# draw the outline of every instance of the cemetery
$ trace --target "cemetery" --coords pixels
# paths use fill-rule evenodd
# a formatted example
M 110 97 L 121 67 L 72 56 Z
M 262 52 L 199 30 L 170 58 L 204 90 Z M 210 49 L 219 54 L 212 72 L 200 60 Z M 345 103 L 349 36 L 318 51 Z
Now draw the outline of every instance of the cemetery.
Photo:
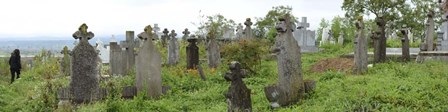
M 250 15 L 240 19 L 226 18 L 231 16 L 222 15 L 218 13 L 214 15 L 200 15 L 199 22 L 193 23 L 198 29 L 180 25 L 162 24 L 150 19 L 150 23 L 141 22 L 136 29 L 119 29 L 121 36 L 113 35 L 106 40 L 100 37 L 104 31 L 92 22 L 83 22 L 70 25 L 70 33 L 64 33 L 64 38 L 73 41 L 73 45 L 62 45 L 55 54 L 50 50 L 43 49 L 39 53 L 32 56 L 21 55 L 21 76 L 10 83 L 10 57 L 8 53 L 0 57 L 0 112 L 19 111 L 56 111 L 61 112 L 72 111 L 89 112 L 93 111 L 122 112 L 156 111 L 167 112 L 191 111 L 208 112 L 255 112 L 278 111 L 294 112 L 299 111 L 354 111 L 358 112 L 373 111 L 448 111 L 448 0 L 411 2 L 407 0 L 385 1 L 358 1 L 344 0 L 338 5 L 346 16 L 334 16 L 331 21 L 322 18 L 319 24 L 311 22 L 314 18 L 309 15 L 294 12 L 293 7 L 280 5 L 272 7 L 264 17 L 254 17 Z

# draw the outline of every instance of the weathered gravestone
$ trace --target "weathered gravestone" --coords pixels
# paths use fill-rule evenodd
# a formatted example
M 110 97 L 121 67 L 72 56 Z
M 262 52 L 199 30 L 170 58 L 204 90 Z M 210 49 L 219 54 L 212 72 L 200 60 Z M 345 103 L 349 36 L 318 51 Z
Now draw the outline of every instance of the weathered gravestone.
M 127 63 L 126 52 L 122 50 L 122 49 L 118 44 L 116 41 L 111 41 L 110 44 L 110 64 L 109 62 L 110 68 L 110 74 L 114 76 L 124 75 L 127 74 L 126 68 Z
M 197 42 L 197 37 L 196 39 L 194 35 L 193 35 L 188 39 L 186 40 L 190 43 L 189 44 L 186 48 L 187 60 L 186 58 L 187 62 L 187 69 L 196 69 L 196 66 L 200 65 L 199 64 L 199 49 L 196 44 Z
M 236 30 L 236 39 L 238 40 L 243 38 L 243 30 L 244 32 L 243 27 L 241 23 L 239 23 Z
M 142 47 L 139 51 L 136 57 L 136 86 L 137 92 L 145 92 L 147 97 L 156 98 L 157 98 L 162 95 L 162 90 L 161 61 L 161 56 L 155 45 L 153 44 L 152 39 L 153 34 L 152 31 L 152 27 L 149 25 L 145 27 L 143 34 L 141 34 L 142 37 L 144 42 Z
M 153 30 L 154 32 L 153 36 L 154 35 L 152 39 L 154 40 L 158 40 L 160 38 L 159 35 L 160 31 L 159 33 L 160 29 L 158 26 L 158 24 L 154 24 Z
M 229 66 L 230 72 L 226 73 L 224 77 L 227 81 L 231 81 L 231 85 L 230 85 L 229 89 L 225 95 L 227 103 L 227 108 L 228 112 L 251 112 L 252 110 L 251 100 L 250 93 L 251 95 L 251 90 L 247 88 L 245 84 L 242 80 L 245 76 L 244 72 L 241 67 L 240 63 L 233 61 Z
M 266 96 L 272 107 L 286 106 L 294 103 L 300 100 L 303 96 L 306 91 L 306 84 L 302 78 L 302 69 L 300 53 L 300 49 L 297 43 L 293 37 L 290 21 L 290 17 L 288 14 L 283 17 L 285 18 L 280 18 L 278 24 L 277 22 L 276 28 L 278 33 L 276 39 L 275 46 L 273 50 L 277 55 L 278 75 L 278 84 L 265 87 L 264 91 Z
M 299 23 L 297 29 L 298 30 L 294 30 L 294 37 L 300 47 L 302 53 L 303 52 L 318 52 L 318 48 L 316 45 L 315 35 L 315 31 L 307 30 L 307 29 L 310 25 L 311 24 L 307 23 L 307 19 L 306 17 L 302 17 L 302 22 Z M 293 27 L 294 29 L 296 28 L 294 27 Z
M 167 65 L 172 65 L 170 66 L 176 65 L 179 61 L 179 44 L 176 37 L 178 35 L 175 32 L 175 30 L 172 30 L 171 33 L 170 35 L 169 33 L 170 39 L 168 47 L 168 56 Z
M 408 36 L 408 32 L 406 31 L 410 31 L 405 28 L 403 29 L 401 29 L 401 34 L 402 32 L 403 38 L 401 39 L 402 43 L 402 60 L 406 62 L 410 61 L 410 53 L 409 44 L 409 40 L 407 36 Z
M 330 29 L 328 28 L 323 28 L 322 31 L 322 36 L 320 44 L 321 45 L 328 43 L 330 37 L 329 33 L 330 35 Z
M 167 28 L 165 28 L 162 33 L 163 33 L 161 41 L 162 42 L 162 46 L 165 47 L 166 47 L 166 43 L 168 43 L 165 41 L 169 40 L 169 32 Z
M 101 40 L 98 38 L 96 42 L 97 46 L 96 44 L 96 48 L 99 52 L 99 56 L 100 58 L 102 63 L 109 63 L 110 59 L 110 52 L 109 50 L 111 49 L 106 48 Z
M 125 63 L 122 64 L 125 64 L 125 73 L 129 73 L 135 66 L 135 52 L 134 50 L 137 45 L 135 44 L 137 43 L 139 43 L 134 40 L 134 31 L 126 31 L 126 40 L 120 42 L 120 47 L 124 48 L 125 50 L 125 55 L 122 57 L 125 58 Z
M 343 45 L 344 39 L 343 35 L 344 37 L 344 33 L 341 31 L 337 40 L 338 40 L 338 44 L 341 45 Z
M 427 23 L 425 24 L 426 26 L 425 39 L 426 37 L 426 43 L 422 44 L 425 45 L 427 46 L 425 47 L 423 47 L 422 51 L 432 51 L 434 50 L 433 45 L 434 47 L 434 41 L 433 43 L 434 37 L 434 30 L 435 32 L 434 25 L 434 11 L 430 10 L 427 15 L 428 19 L 427 18 Z M 425 48 L 427 49 L 424 49 Z
M 207 50 L 207 57 L 208 67 L 211 68 L 217 68 L 220 63 L 220 52 L 218 43 L 216 41 L 215 35 L 211 33 L 209 33 L 209 42 L 208 42 L 206 50 Z
M 368 53 L 367 55 L 368 49 L 367 44 L 367 40 L 364 33 L 364 26 L 363 19 L 361 16 L 356 23 L 357 33 L 356 31 L 356 36 L 354 44 L 355 44 L 354 65 L 353 72 L 355 74 L 361 74 L 366 72 L 368 68 Z
M 252 23 L 250 18 L 247 18 L 245 22 L 244 23 L 245 27 L 246 26 L 243 32 L 245 40 L 246 39 L 252 39 L 253 38 L 252 33 L 251 25 L 253 25 L 253 23 Z
M 182 36 L 182 41 L 186 41 L 190 34 L 190 30 L 189 32 L 187 28 L 181 33 L 185 35 Z
M 73 37 L 80 40 L 79 44 L 75 46 L 72 52 L 71 80 L 70 83 L 70 94 L 73 95 L 72 101 L 76 103 L 85 103 L 96 100 L 99 90 L 99 84 L 98 80 L 99 78 L 98 71 L 97 67 L 98 55 L 94 47 L 89 44 L 88 41 L 95 36 L 92 32 L 87 32 L 88 25 L 82 24 L 79 28 L 79 30 L 74 33 Z
M 69 76 L 71 71 L 70 68 L 70 64 L 71 64 L 70 60 L 71 56 L 70 58 L 70 52 L 72 51 L 68 50 L 68 47 L 66 46 L 64 46 L 63 51 L 62 49 L 61 54 L 63 54 L 63 56 L 61 60 L 61 74 L 62 72 L 65 76 Z

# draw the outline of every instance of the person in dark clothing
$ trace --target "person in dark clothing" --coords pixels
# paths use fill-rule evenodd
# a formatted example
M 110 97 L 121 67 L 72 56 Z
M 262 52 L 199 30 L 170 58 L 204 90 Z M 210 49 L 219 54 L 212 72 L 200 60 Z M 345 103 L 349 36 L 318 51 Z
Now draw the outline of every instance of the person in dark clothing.
M 21 66 L 21 58 L 19 49 L 15 49 L 11 55 L 10 59 L 9 60 L 10 69 L 11 75 L 11 83 L 13 83 L 15 78 L 20 78 L 20 71 L 22 67 Z M 17 73 L 17 77 L 15 77 L 16 75 Z

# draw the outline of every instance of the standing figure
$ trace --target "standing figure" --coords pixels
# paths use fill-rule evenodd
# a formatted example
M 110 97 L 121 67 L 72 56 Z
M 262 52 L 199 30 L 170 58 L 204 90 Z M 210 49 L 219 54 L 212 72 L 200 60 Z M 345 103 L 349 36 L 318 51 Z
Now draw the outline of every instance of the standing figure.
M 15 49 L 11 55 L 11 56 L 9 60 L 10 69 L 11 75 L 11 83 L 13 83 L 15 78 L 17 79 L 20 78 L 20 71 L 22 67 L 21 66 L 21 58 L 19 49 Z M 18 77 L 15 77 L 16 76 Z

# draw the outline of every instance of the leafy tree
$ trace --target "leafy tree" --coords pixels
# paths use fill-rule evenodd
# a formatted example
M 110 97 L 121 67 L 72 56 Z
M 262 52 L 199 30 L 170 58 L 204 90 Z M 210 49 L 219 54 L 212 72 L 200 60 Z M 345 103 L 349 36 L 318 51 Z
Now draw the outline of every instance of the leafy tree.
M 290 19 L 295 21 L 292 22 L 296 23 L 299 22 L 295 19 L 297 19 L 297 17 L 293 16 L 291 12 L 292 12 L 292 7 L 290 6 L 275 6 L 269 11 L 268 12 L 265 17 L 256 18 L 255 26 L 254 31 L 256 32 L 255 35 L 258 38 L 267 38 L 272 41 L 273 41 L 277 33 L 277 32 L 275 29 L 275 24 L 278 20 L 278 18 L 282 17 L 286 14 L 290 14 L 292 19 Z
M 319 22 L 318 35 L 318 39 L 316 40 L 321 40 L 322 38 L 323 29 L 329 27 L 330 25 L 329 21 L 325 20 L 325 18 L 322 18 L 320 24 Z
M 346 13 L 346 17 L 352 19 L 350 20 L 354 20 L 354 17 L 357 17 L 363 15 L 368 15 L 373 14 L 375 15 L 375 19 L 379 29 L 380 34 L 378 39 L 379 45 L 374 48 L 379 50 L 379 54 L 375 54 L 376 59 L 375 62 L 384 62 L 386 58 L 386 27 L 392 20 L 396 20 L 399 17 L 398 12 L 398 8 L 402 8 L 405 3 L 405 0 L 344 0 L 342 8 Z
M 218 37 L 218 38 L 222 37 L 226 30 L 234 28 L 236 24 L 235 23 L 232 19 L 228 19 L 223 16 L 224 15 L 218 14 L 210 16 L 207 16 L 199 14 L 200 23 L 191 23 L 198 27 L 198 31 L 195 32 L 196 35 L 203 36 L 209 35 L 210 36 Z M 201 13 L 201 12 L 202 11 L 198 12 Z

